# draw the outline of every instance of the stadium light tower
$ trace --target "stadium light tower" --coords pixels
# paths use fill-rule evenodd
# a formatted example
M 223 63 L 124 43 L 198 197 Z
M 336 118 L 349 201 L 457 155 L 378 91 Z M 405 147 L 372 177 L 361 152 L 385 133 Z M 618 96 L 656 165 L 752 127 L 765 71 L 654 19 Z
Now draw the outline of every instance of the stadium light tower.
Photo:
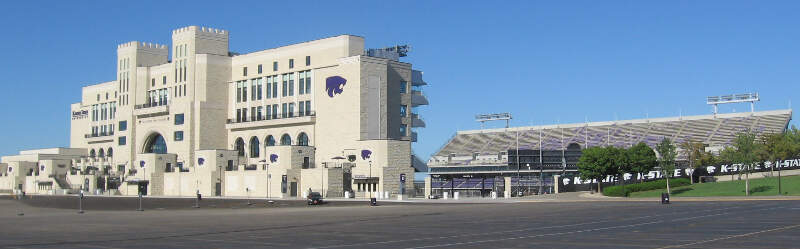
M 481 129 L 485 129 L 485 123 L 486 121 L 490 121 L 505 120 L 506 122 L 506 128 L 509 128 L 509 122 L 512 118 L 511 114 L 509 113 L 498 113 L 494 114 L 480 114 L 475 116 L 476 121 L 481 123 Z
M 714 115 L 718 113 L 718 105 L 720 104 L 741 103 L 750 102 L 751 112 L 754 112 L 754 103 L 760 100 L 758 93 L 754 92 L 755 93 L 747 93 L 731 95 L 711 96 L 707 97 L 707 105 L 713 105 L 714 110 L 713 111 Z

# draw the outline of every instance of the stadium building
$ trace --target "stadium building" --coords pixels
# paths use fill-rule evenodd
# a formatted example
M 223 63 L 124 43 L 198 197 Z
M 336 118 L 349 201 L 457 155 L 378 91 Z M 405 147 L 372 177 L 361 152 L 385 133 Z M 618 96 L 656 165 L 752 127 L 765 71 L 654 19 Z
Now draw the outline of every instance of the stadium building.
M 279 198 L 297 197 L 310 190 L 320 192 L 327 197 L 378 195 L 384 197 L 402 196 L 412 188 L 414 172 L 411 144 L 417 139 L 414 129 L 426 126 L 414 109 L 429 103 L 419 88 L 427 84 L 422 80 L 422 72 L 399 60 L 408 50 L 406 45 L 380 49 L 365 49 L 363 37 L 342 35 L 244 54 L 229 52 L 229 31 L 191 26 L 172 31 L 171 46 L 133 41 L 117 46 L 116 80 L 83 87 L 80 101 L 71 105 L 70 148 L 60 148 L 22 151 L 19 155 L 1 157 L 0 190 L 33 193 L 73 193 L 80 189 L 93 193 L 129 195 L 192 196 L 198 193 L 208 196 L 245 196 Z
M 702 142 L 707 145 L 707 150 L 717 151 L 730 144 L 738 132 L 750 130 L 760 133 L 775 133 L 785 131 L 792 117 L 792 110 L 768 111 L 719 114 L 582 123 L 459 131 L 430 158 L 428 164 L 430 175 L 425 180 L 425 194 L 436 196 L 457 192 L 462 196 L 487 196 L 493 191 L 502 196 L 508 193 L 512 196 L 531 193 L 548 193 L 571 190 L 568 183 L 579 182 L 576 164 L 583 148 L 598 146 L 614 146 L 627 148 L 643 141 L 652 148 L 664 138 L 669 138 L 677 144 L 686 141 Z M 638 177 L 650 178 L 657 177 L 658 171 Z

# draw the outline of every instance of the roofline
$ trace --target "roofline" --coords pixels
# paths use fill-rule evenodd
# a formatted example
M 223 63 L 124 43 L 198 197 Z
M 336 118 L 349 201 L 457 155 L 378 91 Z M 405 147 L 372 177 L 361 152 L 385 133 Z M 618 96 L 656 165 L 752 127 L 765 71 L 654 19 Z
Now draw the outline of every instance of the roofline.
M 671 122 L 689 120 L 701 120 L 725 118 L 731 118 L 753 116 L 762 116 L 788 114 L 791 120 L 792 109 L 782 109 L 780 110 L 763 111 L 717 114 L 670 117 L 635 119 L 612 121 L 604 121 L 577 123 L 560 124 L 552 125 L 526 126 L 507 128 L 483 129 L 459 131 L 456 134 L 473 134 L 482 133 L 505 132 L 514 131 L 537 130 L 564 128 L 572 128 L 585 127 L 604 126 L 620 124 L 621 125 L 627 124 Z

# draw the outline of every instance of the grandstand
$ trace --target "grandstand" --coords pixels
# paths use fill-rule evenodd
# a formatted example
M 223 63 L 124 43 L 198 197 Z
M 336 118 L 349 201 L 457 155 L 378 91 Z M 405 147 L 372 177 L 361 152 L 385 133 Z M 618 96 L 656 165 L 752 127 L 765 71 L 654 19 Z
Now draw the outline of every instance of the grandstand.
M 450 182 L 451 187 L 458 183 L 475 187 L 463 178 L 487 178 L 495 180 L 499 177 L 510 176 L 511 182 L 524 181 L 528 177 L 540 178 L 539 174 L 543 175 L 544 182 L 534 184 L 546 184 L 553 175 L 573 175 L 577 169 L 575 164 L 582 148 L 601 146 L 629 147 L 642 141 L 652 147 L 666 137 L 675 142 L 693 141 L 705 143 L 709 150 L 717 151 L 731 144 L 737 133 L 747 130 L 751 130 L 757 133 L 775 133 L 785 131 L 792 117 L 792 109 L 780 110 L 657 118 L 535 126 L 459 131 L 429 159 L 428 164 L 433 181 L 432 185 L 440 186 L 442 181 Z M 518 150 L 520 157 L 515 157 Z M 518 160 L 521 167 L 516 167 Z

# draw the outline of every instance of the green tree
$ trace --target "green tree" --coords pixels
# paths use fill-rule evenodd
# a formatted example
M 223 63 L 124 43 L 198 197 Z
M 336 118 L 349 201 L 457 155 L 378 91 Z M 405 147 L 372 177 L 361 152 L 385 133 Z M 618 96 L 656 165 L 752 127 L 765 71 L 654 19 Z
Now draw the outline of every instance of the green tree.
M 629 155 L 629 159 L 631 163 L 631 172 L 643 175 L 647 172 L 651 171 L 657 164 L 657 158 L 655 152 L 646 143 L 640 142 L 627 150 Z M 639 180 L 643 183 L 643 178 Z
M 774 167 L 779 167 L 782 161 L 793 157 L 796 145 L 793 144 L 791 140 L 790 133 L 773 133 L 764 135 L 762 139 L 763 145 L 761 146 L 758 154 L 761 161 L 766 160 L 776 164 L 770 168 L 774 171 Z M 778 194 L 781 195 L 780 174 L 780 167 L 778 173 Z
M 660 143 L 656 145 L 656 150 L 658 153 L 658 163 L 666 179 L 666 185 L 668 195 L 670 192 L 669 179 L 674 171 L 675 167 L 675 159 L 677 155 L 676 147 L 669 138 L 664 137 Z
M 705 146 L 703 143 L 687 140 L 679 144 L 680 149 L 682 154 L 687 157 L 689 173 L 690 184 L 693 184 L 693 175 L 694 171 L 697 167 L 702 166 L 701 162 L 701 158 L 705 151 Z
M 614 175 L 617 179 L 619 183 L 623 183 L 624 174 L 632 171 L 632 167 L 632 163 L 631 163 L 629 150 L 623 148 L 611 147 L 606 147 L 607 151 L 611 159 L 609 164 L 605 167 L 609 175 Z
M 578 170 L 580 174 L 580 178 L 583 180 L 598 180 L 598 191 L 601 191 L 600 183 L 603 177 L 602 161 L 606 153 L 605 148 L 601 147 L 591 147 L 583 150 L 580 158 L 577 164 Z
M 734 158 L 734 162 L 738 163 L 742 166 L 739 167 L 739 175 L 745 174 L 746 179 L 745 182 L 745 192 L 748 197 L 749 195 L 749 175 L 753 168 L 755 163 L 758 162 L 758 154 L 761 149 L 759 148 L 760 144 L 756 142 L 756 134 L 750 131 L 745 131 L 737 135 L 733 142 L 733 146 L 736 152 Z

